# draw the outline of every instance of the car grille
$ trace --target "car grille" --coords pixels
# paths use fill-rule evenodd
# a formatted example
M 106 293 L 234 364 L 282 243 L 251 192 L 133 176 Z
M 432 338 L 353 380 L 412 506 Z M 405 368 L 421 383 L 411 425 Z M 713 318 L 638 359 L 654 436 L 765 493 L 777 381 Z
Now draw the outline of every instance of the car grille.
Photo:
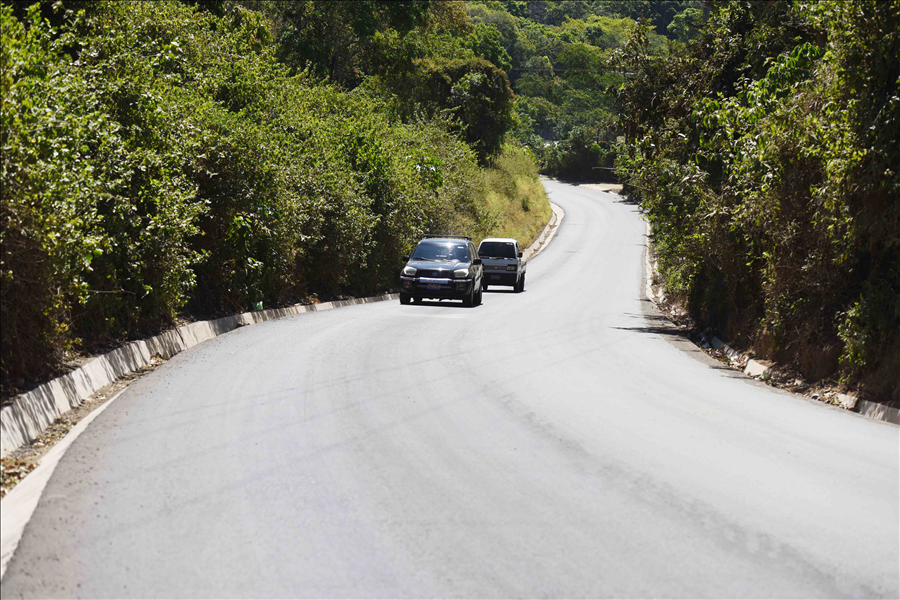
M 437 290 L 428 290 L 429 283 L 417 282 L 415 289 L 418 291 L 434 291 L 449 292 L 453 290 L 452 284 L 447 283 L 435 284 L 430 285 L 438 285 L 439 289 Z
M 506 271 L 506 265 L 485 265 L 484 268 L 486 270 Z
M 416 274 L 418 277 L 435 278 L 446 278 L 453 279 L 453 271 L 444 269 L 419 269 Z

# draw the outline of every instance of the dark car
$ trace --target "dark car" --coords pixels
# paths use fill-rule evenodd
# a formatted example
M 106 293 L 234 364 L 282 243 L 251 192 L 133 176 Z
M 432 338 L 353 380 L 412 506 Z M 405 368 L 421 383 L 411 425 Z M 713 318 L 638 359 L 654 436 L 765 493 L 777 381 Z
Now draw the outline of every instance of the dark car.
M 482 298 L 482 283 L 483 275 L 482 262 L 470 237 L 464 236 L 443 236 L 429 235 L 420 241 L 411 257 L 403 256 L 407 263 L 401 274 L 400 304 L 408 304 L 412 301 L 419 302 L 424 298 L 451 299 L 461 299 L 466 306 L 480 305 Z
M 483 289 L 487 290 L 490 285 L 505 285 L 512 286 L 515 292 L 522 292 L 524 288 L 527 263 L 522 259 L 523 253 L 519 248 L 517 240 L 510 238 L 488 238 L 481 242 L 478 249 L 479 255 L 483 262 L 484 276 Z

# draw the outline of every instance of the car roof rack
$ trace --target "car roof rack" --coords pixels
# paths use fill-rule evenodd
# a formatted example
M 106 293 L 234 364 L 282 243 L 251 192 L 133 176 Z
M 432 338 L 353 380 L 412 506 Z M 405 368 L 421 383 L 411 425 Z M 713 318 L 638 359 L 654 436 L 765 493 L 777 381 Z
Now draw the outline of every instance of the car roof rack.
M 471 236 L 455 235 L 433 234 L 424 234 L 424 238 L 428 239 L 429 238 L 442 238 L 463 239 L 471 241 Z

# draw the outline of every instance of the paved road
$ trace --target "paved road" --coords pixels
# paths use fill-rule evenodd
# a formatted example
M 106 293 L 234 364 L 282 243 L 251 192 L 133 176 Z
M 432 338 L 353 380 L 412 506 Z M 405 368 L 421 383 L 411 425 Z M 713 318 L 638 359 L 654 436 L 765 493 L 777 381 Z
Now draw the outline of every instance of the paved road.
M 233 332 L 181 354 L 128 390 L 76 441 L 55 472 L 2 582 L 2 597 L 305 597 L 773 597 L 899 596 L 900 437 L 898 428 L 773 390 L 722 368 L 678 341 L 641 293 L 644 228 L 635 207 L 602 192 L 550 182 L 547 189 L 567 214 L 552 245 L 530 263 L 525 293 L 489 292 L 473 310 L 445 302 L 416 306 L 382 303 L 289 318 Z

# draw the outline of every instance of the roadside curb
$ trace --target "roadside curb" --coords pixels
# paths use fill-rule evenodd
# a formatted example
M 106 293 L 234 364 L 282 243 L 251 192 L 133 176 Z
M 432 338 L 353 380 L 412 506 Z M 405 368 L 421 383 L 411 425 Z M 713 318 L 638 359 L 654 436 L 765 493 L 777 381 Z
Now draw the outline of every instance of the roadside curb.
M 900 409 L 890 407 L 860 399 L 856 395 L 839 393 L 834 396 L 837 406 L 860 414 L 873 419 L 900 425 Z M 731 361 L 739 365 L 743 364 L 743 373 L 749 377 L 765 379 L 773 373 L 774 362 L 754 359 L 741 353 L 712 335 L 709 339 L 709 346 L 724 353 Z M 645 275 L 644 280 L 646 297 L 658 307 L 659 301 L 652 288 L 652 278 L 657 269 L 650 259 L 649 242 L 652 231 L 649 222 L 646 222 L 646 233 L 648 244 L 645 254 Z
M 550 202 L 552 213 L 550 220 L 534 243 L 529 246 L 523 253 L 523 260 L 527 261 L 536 256 L 546 247 L 555 235 L 561 222 L 565 215 L 564 209 L 552 202 Z
M 19 396 L 0 412 L 0 456 L 5 457 L 12 451 L 35 438 L 62 414 L 77 407 L 97 390 L 146 365 L 153 355 L 169 358 L 198 344 L 238 328 L 288 316 L 396 299 L 399 295 L 389 293 L 383 295 L 307 305 L 298 304 L 288 307 L 243 313 L 208 321 L 199 321 L 182 326 L 145 340 L 135 341 L 94 359 L 70 373 L 55 379 Z
M 900 425 L 900 409 L 888 407 L 881 404 L 874 403 L 864 400 L 857 400 L 852 410 L 873 419 L 884 421 Z

